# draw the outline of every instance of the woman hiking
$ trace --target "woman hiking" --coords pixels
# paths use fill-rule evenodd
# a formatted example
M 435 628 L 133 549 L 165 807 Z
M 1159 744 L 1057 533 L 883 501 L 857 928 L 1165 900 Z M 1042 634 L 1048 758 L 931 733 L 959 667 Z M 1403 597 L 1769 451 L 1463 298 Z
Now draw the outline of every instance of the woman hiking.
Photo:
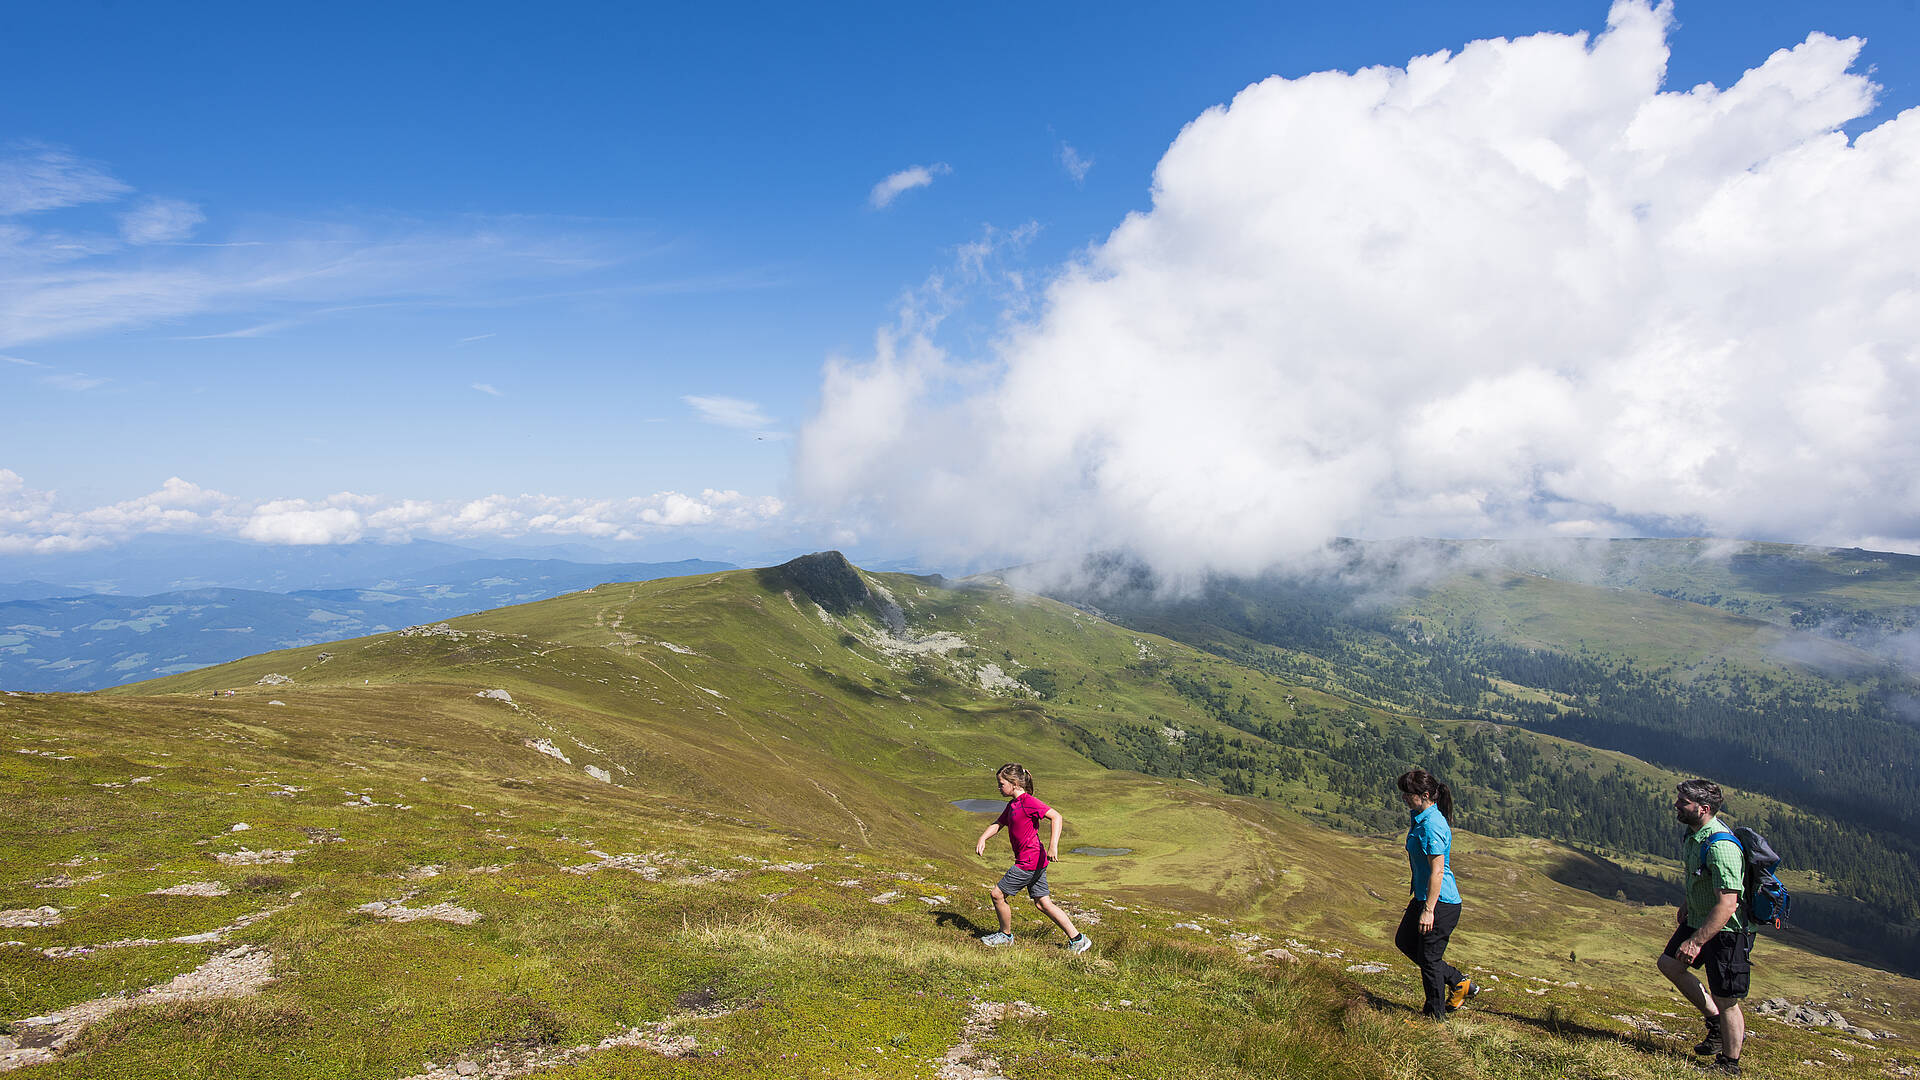
M 1417 767 L 1402 774 L 1396 782 L 1402 799 L 1413 817 L 1406 844 L 1411 874 L 1411 897 L 1394 939 L 1398 949 L 1418 966 L 1421 972 L 1424 994 L 1423 1013 L 1431 1019 L 1444 1021 L 1448 1013 L 1479 991 L 1469 978 L 1444 960 L 1445 949 L 1460 917 L 1461 900 L 1450 864 L 1452 795 L 1448 786 Z

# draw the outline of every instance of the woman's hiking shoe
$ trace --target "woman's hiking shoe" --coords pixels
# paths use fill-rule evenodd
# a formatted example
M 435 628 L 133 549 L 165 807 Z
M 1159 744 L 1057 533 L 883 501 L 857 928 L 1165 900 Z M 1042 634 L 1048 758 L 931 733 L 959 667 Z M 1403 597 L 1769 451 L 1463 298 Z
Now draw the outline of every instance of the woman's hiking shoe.
M 1709 1068 L 1710 1072 L 1723 1075 L 1741 1075 L 1741 1070 L 1739 1058 L 1730 1058 L 1722 1054 L 1716 1053 L 1714 1061 Z
M 1075 954 L 1087 952 L 1091 946 L 1091 941 L 1083 932 L 1068 940 L 1067 947 L 1070 952 Z
M 1695 1055 L 1718 1055 L 1723 1048 L 1721 1029 L 1718 1020 L 1705 1020 L 1706 1034 L 1703 1040 L 1693 1048 Z M 1737 1059 L 1733 1059 L 1735 1063 L 1737 1068 Z
M 1469 1000 L 1480 992 L 1480 987 L 1474 984 L 1470 978 L 1463 976 L 1460 981 L 1451 987 L 1447 1000 L 1448 1009 L 1457 1009 L 1463 1007 Z
M 1003 932 L 995 932 L 980 939 L 982 944 L 989 946 L 1003 946 L 1013 944 L 1015 939 L 1012 934 Z

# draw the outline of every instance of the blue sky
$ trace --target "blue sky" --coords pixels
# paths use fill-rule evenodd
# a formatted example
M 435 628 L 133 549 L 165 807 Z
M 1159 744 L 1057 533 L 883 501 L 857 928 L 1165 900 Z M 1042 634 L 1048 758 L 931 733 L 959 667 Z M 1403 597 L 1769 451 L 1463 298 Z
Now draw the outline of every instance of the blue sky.
M 483 5 L 164 6 L 79 3 L 0 7 L 0 160 L 12 160 L 13 213 L 0 218 L 0 357 L 0 468 L 12 473 L 14 537 L 49 538 L 23 522 L 52 507 L 78 512 L 141 500 L 175 477 L 201 492 L 107 514 L 126 529 L 185 528 L 166 511 L 223 506 L 230 533 L 275 499 L 292 514 L 355 509 L 328 496 L 439 503 L 532 493 L 563 502 L 557 522 L 586 502 L 730 490 L 759 508 L 737 518 L 822 537 L 888 535 L 900 522 L 848 525 L 847 499 L 820 504 L 795 466 L 796 447 L 822 407 L 823 364 L 871 362 L 877 329 L 899 328 L 903 297 L 950 363 L 992 362 L 1010 325 L 1045 317 L 1043 286 L 1133 214 L 1153 210 L 1153 171 L 1187 123 L 1263 78 L 1391 65 L 1488 37 L 1604 30 L 1604 4 L 1383 5 L 1341 9 L 1272 4 L 1142 5 L 790 6 Z M 1850 68 L 1878 85 L 1876 107 L 1842 126 L 1857 135 L 1920 101 L 1920 10 L 1908 0 L 1854 5 L 1681 3 L 1668 32 L 1667 86 L 1728 85 L 1813 31 L 1867 39 Z M 1655 528 L 1677 515 L 1655 503 L 1569 517 L 1607 529 Z M 376 531 L 315 527 L 255 530 L 255 538 L 347 540 Z M 928 182 L 877 205 L 876 184 L 918 166 Z M 992 269 L 967 273 L 966 246 L 986 239 Z M 714 524 L 722 519 L 660 511 L 659 522 Z

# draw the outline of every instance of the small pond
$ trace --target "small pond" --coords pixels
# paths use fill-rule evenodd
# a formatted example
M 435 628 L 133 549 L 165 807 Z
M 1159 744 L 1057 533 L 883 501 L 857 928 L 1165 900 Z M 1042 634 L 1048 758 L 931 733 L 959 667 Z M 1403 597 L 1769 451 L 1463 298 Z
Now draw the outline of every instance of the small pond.
M 1134 849 L 1122 847 L 1098 847 L 1087 846 L 1071 848 L 1069 853 L 1087 856 L 1115 856 L 1131 854 Z
M 984 799 L 971 798 L 952 800 L 952 804 L 966 811 L 978 813 L 998 813 L 1006 807 L 1006 800 Z

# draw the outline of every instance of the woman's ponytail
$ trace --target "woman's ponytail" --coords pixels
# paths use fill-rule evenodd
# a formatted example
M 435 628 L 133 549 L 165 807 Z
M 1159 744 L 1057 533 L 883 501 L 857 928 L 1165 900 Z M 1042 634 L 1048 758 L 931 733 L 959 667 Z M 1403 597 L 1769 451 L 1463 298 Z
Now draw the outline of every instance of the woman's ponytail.
M 1442 814 L 1450 823 L 1454 800 L 1449 786 L 1422 769 L 1416 768 L 1403 773 L 1395 783 L 1401 792 L 1431 801 L 1438 806 Z

